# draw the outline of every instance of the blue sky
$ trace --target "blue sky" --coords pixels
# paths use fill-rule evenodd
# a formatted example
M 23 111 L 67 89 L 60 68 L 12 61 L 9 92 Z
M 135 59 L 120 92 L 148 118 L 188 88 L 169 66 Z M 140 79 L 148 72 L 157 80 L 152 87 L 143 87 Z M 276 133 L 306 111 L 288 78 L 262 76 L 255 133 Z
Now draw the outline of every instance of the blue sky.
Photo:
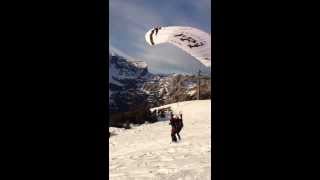
M 109 40 L 110 49 L 118 54 L 134 60 L 144 60 L 148 65 L 149 71 L 155 73 L 195 73 L 199 68 L 206 72 L 210 71 L 192 57 L 180 49 L 170 44 L 163 44 L 156 47 L 152 47 L 147 44 L 144 37 L 146 32 L 154 26 L 170 26 L 174 25 L 195 27 L 203 30 L 211 34 L 211 0 L 109 0 L 109 32 L 110 42 Z

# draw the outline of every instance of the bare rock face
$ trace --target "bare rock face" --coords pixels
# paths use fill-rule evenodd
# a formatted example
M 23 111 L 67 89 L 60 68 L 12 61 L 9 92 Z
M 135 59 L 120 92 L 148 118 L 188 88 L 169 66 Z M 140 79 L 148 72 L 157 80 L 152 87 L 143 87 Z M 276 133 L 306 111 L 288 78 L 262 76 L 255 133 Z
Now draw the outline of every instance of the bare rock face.
M 156 80 L 146 82 L 143 88 L 145 92 L 149 93 L 149 100 L 153 107 L 172 103 L 180 101 L 194 100 L 197 99 L 197 93 L 198 77 L 194 75 L 189 75 L 174 74 L 170 75 L 158 77 Z M 211 81 L 209 77 L 203 76 L 200 81 L 200 99 L 211 99 Z
M 143 92 L 141 90 L 142 85 L 149 79 L 152 74 L 148 72 L 147 66 L 145 62 L 139 61 L 129 61 L 124 58 L 120 56 L 114 55 L 110 55 L 109 58 L 109 100 L 110 112 L 126 112 L 134 109 L 138 106 L 143 104 L 148 96 Z

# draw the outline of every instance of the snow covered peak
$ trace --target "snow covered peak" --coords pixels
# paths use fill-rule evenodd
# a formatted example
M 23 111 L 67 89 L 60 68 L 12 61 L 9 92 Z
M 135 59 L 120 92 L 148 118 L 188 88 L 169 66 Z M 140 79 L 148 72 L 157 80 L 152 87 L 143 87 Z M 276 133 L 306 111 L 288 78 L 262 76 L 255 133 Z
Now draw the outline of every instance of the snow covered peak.
M 146 75 L 150 74 L 148 71 L 146 62 L 141 61 L 129 60 L 124 57 L 118 55 L 114 53 L 110 53 L 109 56 L 109 68 L 111 73 L 111 77 L 119 79 L 133 79 L 140 78 Z
M 131 108 L 136 107 L 140 104 L 145 101 L 146 98 L 143 92 L 141 92 L 141 88 L 146 81 L 154 75 L 148 72 L 147 65 L 144 61 L 137 61 L 120 56 L 115 52 L 111 50 L 109 53 L 109 93 L 111 94 L 109 98 L 110 106 L 111 111 L 115 112 L 118 111 L 127 111 Z
M 127 61 L 136 67 L 139 68 L 144 69 L 148 67 L 146 63 L 143 61 L 134 61 L 130 60 L 132 61 Z

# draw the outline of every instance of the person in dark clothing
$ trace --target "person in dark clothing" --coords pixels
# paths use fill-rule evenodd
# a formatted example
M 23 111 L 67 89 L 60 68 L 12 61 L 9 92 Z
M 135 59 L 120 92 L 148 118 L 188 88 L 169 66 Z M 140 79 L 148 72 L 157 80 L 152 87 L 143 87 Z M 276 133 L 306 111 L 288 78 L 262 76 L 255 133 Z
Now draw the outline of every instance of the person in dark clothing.
M 161 118 L 165 118 L 165 111 L 163 110 L 161 111 L 160 112 L 160 116 Z
M 176 134 L 177 132 L 177 121 L 175 120 L 178 120 L 174 117 L 172 112 L 171 111 L 171 116 L 169 126 L 170 124 L 172 128 L 171 130 L 171 134 L 172 142 L 177 142 Z
M 180 134 L 179 134 L 183 127 L 182 113 L 180 113 L 180 118 L 177 118 L 177 133 L 176 133 L 179 139 L 180 141 L 181 139 Z

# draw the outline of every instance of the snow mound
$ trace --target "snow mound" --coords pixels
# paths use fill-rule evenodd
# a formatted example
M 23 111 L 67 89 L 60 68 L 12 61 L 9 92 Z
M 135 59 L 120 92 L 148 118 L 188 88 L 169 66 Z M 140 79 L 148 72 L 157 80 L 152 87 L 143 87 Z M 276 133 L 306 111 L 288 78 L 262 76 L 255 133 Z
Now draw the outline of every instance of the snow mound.
M 151 109 L 152 110 L 169 107 L 176 113 L 183 113 L 184 127 L 180 133 L 182 140 L 177 143 L 171 143 L 171 139 L 170 134 L 171 128 L 167 121 L 161 121 L 151 124 L 146 124 L 126 130 L 115 128 L 110 129 L 116 135 L 109 138 L 109 179 L 114 180 L 141 179 L 165 179 L 169 180 L 186 179 L 197 179 L 202 180 L 211 179 L 211 167 L 210 169 L 211 160 L 211 100 L 198 100 L 194 101 L 188 101 L 171 104 L 164 106 Z

